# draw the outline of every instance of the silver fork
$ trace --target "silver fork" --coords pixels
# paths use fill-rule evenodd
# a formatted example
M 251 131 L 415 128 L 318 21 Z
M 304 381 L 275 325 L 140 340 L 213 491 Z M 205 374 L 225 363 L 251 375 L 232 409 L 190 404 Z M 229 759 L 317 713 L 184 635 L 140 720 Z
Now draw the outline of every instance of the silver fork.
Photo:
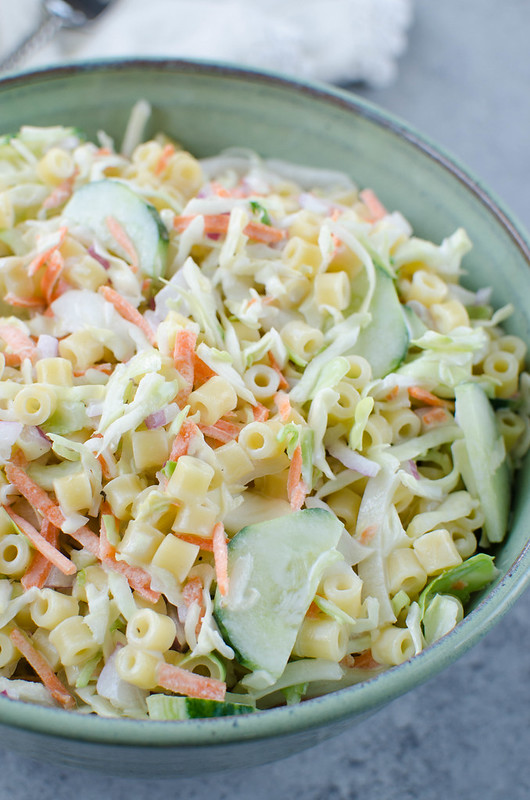
M 0 72 L 6 72 L 16 69 L 31 55 L 37 50 L 45 46 L 57 33 L 61 28 L 80 28 L 99 16 L 111 4 L 112 0 L 41 0 L 42 13 L 41 19 L 35 30 L 23 40 L 6 56 L 0 60 Z

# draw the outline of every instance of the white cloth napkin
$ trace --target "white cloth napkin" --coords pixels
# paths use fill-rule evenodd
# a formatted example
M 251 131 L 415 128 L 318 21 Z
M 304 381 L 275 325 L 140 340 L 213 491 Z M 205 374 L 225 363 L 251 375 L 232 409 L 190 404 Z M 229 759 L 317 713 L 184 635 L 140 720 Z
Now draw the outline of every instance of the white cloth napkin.
M 412 14 L 412 0 L 215 0 L 114 0 L 112 6 L 91 25 L 76 31 L 61 31 L 54 40 L 24 63 L 25 68 L 86 58 L 148 56 L 195 58 L 226 61 L 252 67 L 273 69 L 293 76 L 339 83 L 362 81 L 375 85 L 388 85 L 395 78 L 398 58 L 406 47 L 406 35 Z M 39 0 L 0 0 L 0 49 L 5 55 L 27 31 L 31 23 L 39 18 Z

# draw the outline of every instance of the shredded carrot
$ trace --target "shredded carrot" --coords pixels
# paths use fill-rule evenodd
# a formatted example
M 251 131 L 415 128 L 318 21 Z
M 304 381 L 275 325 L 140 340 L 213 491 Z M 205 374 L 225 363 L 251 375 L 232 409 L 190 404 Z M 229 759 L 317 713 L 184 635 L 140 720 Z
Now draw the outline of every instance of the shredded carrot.
M 44 299 L 33 297 L 22 297 L 11 292 L 7 292 L 3 298 L 6 303 L 12 306 L 24 308 L 33 308 L 42 307 L 45 303 Z
M 29 640 L 16 626 L 9 634 L 11 640 L 14 645 L 35 671 L 39 678 L 55 700 L 65 709 L 72 709 L 75 705 L 74 697 L 70 693 L 57 677 L 44 657 L 33 645 Z
M 65 575 L 72 575 L 76 573 L 77 569 L 74 563 L 64 555 L 45 538 L 37 530 L 34 526 L 22 517 L 17 514 L 8 506 L 4 506 L 4 509 L 16 525 L 21 531 L 30 541 L 36 549 Z
M 279 377 L 279 388 L 282 389 L 289 390 L 290 388 L 289 384 L 287 380 L 283 374 L 271 350 L 268 354 L 270 365 L 275 371 Z
M 317 604 L 313 601 L 312 601 L 306 613 L 306 616 L 311 619 L 314 619 L 320 617 L 321 613 L 321 611 Z
M 50 256 L 47 261 L 46 268 L 41 281 L 40 287 L 48 305 L 54 300 L 53 291 L 61 273 L 64 267 L 64 260 L 61 254 L 57 249 Z
M 194 331 L 185 328 L 179 330 L 176 335 L 173 353 L 173 358 L 175 367 L 185 382 L 186 385 L 178 392 L 176 400 L 177 404 L 182 408 L 185 404 L 187 399 L 193 388 L 194 378 L 194 370 L 195 362 L 194 360 L 197 335 Z
M 29 264 L 27 270 L 28 277 L 32 277 L 45 263 L 49 259 L 53 252 L 57 250 L 61 246 L 65 239 L 67 232 L 66 226 L 61 226 L 58 231 L 59 237 L 57 243 L 37 255 Z
M 361 669 L 373 669 L 381 666 L 382 665 L 373 658 L 371 650 L 368 649 L 357 655 L 354 658 L 354 667 Z
M 216 374 L 207 364 L 194 353 L 194 385 L 196 388 L 200 386 Z
M 399 386 L 395 385 L 387 394 L 384 399 L 389 402 L 393 400 L 398 396 L 399 392 Z
M 307 495 L 307 488 L 302 478 L 302 454 L 301 447 L 299 444 L 295 449 L 292 457 L 289 469 L 287 483 L 287 492 L 289 501 L 293 512 L 301 509 Z
M 176 436 L 172 446 L 171 452 L 169 458 L 170 461 L 177 461 L 180 456 L 187 454 L 191 440 L 197 433 L 198 429 L 195 423 L 185 420 L 182 425 L 179 432 Z
M 207 437 L 223 443 L 227 443 L 238 438 L 240 431 L 240 426 L 236 424 L 221 419 L 211 426 L 199 424 L 199 428 L 205 437 Z
M 17 363 L 21 363 L 25 358 L 29 358 L 33 363 L 36 361 L 38 354 L 36 346 L 33 342 L 24 332 L 14 325 L 0 325 L 0 336 L 6 343 L 13 352 L 11 355 L 18 360 Z
M 368 545 L 372 540 L 376 534 L 378 529 L 376 525 L 369 525 L 361 533 L 359 538 L 359 542 L 364 545 Z
M 250 221 L 244 228 L 244 234 L 253 240 L 268 244 L 271 244 L 279 242 L 286 238 L 286 231 L 273 227 L 257 221 Z M 230 218 L 228 214 L 221 214 L 217 215 L 204 215 L 204 232 L 206 235 L 213 234 L 226 234 L 228 230 Z M 174 226 L 179 232 L 183 232 L 194 218 L 193 216 L 182 216 L 174 218 Z
M 42 588 L 48 578 L 52 565 L 50 561 L 42 554 L 37 550 L 35 550 L 30 564 L 26 572 L 21 579 L 21 583 L 25 591 L 33 587 Z M 57 549 L 58 543 L 59 530 L 46 519 L 43 519 L 40 532 L 44 539 Z
M 116 291 L 109 286 L 105 285 L 99 287 L 98 291 L 107 301 L 111 303 L 119 314 L 126 320 L 134 324 L 143 332 L 150 344 L 154 346 L 156 342 L 156 336 L 149 323 L 144 318 L 137 309 L 136 309 Z
M 442 399 L 429 391 L 419 386 L 412 386 L 407 389 L 410 397 L 421 402 L 426 405 L 448 408 L 454 408 L 454 403 L 448 400 Z
M 262 422 L 267 421 L 270 415 L 269 408 L 268 410 L 265 406 L 258 402 L 254 407 L 253 405 L 253 411 L 254 421 Z
M 26 499 L 33 508 L 49 520 L 52 524 L 61 529 L 65 522 L 65 517 L 58 504 L 54 502 L 42 488 L 37 484 L 19 467 L 9 462 L 5 467 L 6 477 Z
M 228 569 L 228 560 L 227 541 L 223 523 L 219 522 L 214 526 L 212 535 L 213 551 L 217 583 L 221 596 L 227 596 L 229 586 Z
M 168 165 L 169 161 L 171 157 L 175 152 L 175 148 L 173 144 L 169 143 L 164 146 L 164 147 L 157 163 L 154 170 L 155 174 L 158 175 L 162 174 Z
M 130 584 L 131 588 L 135 589 L 141 596 L 153 603 L 157 602 L 160 597 L 160 593 L 152 590 L 150 585 L 151 581 L 150 575 L 146 571 L 139 567 L 135 567 L 131 566 L 125 562 L 116 560 L 115 553 L 115 549 L 111 544 L 108 539 L 104 522 L 102 521 L 100 530 L 99 547 L 99 556 L 101 561 L 111 569 L 125 576 Z
M 67 201 L 72 194 L 76 178 L 79 172 L 77 167 L 72 174 L 61 183 L 47 196 L 42 204 L 42 208 L 46 210 L 51 210 L 57 208 Z
M 200 611 L 195 631 L 197 636 L 199 635 L 203 618 L 206 611 L 203 594 L 203 586 L 202 582 L 198 576 L 194 576 L 187 581 L 182 593 L 184 603 L 189 608 L 194 603 L 198 603 Z
M 156 669 L 156 678 L 159 685 L 168 690 L 178 694 L 196 698 L 223 701 L 226 693 L 226 683 L 216 679 L 197 674 L 161 661 Z
M 192 534 L 174 533 L 175 536 L 183 541 L 193 544 L 198 545 L 201 549 L 209 552 L 213 552 L 213 543 L 212 539 L 207 538 Z
M 442 424 L 449 421 L 450 416 L 446 409 L 437 407 L 430 409 L 421 415 L 422 423 L 427 427 L 433 426 L 438 424 Z
M 133 272 L 137 272 L 139 267 L 139 261 L 137 252 L 135 247 L 122 225 L 112 216 L 107 216 L 105 220 L 109 232 L 128 257 L 131 269 Z
M 94 556 L 99 557 L 100 547 L 100 541 L 97 535 L 86 526 L 82 526 L 82 527 L 73 532 L 68 534 L 71 537 Z
M 90 370 L 95 370 L 102 373 L 107 375 L 111 375 L 115 368 L 115 365 L 107 362 L 96 364 L 91 364 L 88 368 L 80 370 L 73 370 L 74 377 L 79 377 L 84 375 Z
M 292 410 L 289 397 L 285 392 L 279 390 L 274 396 L 274 401 L 278 410 L 280 418 L 283 422 L 287 422 L 290 416 Z
M 210 184 L 211 188 L 218 197 L 223 197 L 227 198 L 232 196 L 232 192 L 225 187 L 221 184 L 216 181 L 212 181 Z
M 360 198 L 365 205 L 369 212 L 371 221 L 375 222 L 385 217 L 388 213 L 386 209 L 377 197 L 375 193 L 372 189 L 366 188 L 358 194 Z

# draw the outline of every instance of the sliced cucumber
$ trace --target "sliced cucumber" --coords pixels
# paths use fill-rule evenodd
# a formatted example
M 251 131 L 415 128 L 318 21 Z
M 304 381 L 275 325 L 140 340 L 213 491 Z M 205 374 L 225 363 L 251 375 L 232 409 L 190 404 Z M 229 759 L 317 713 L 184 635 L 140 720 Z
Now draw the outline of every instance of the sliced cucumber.
M 386 271 L 375 265 L 376 281 L 375 288 L 369 311 L 372 317 L 369 324 L 362 329 L 356 343 L 351 352 L 367 359 L 372 367 L 373 377 L 377 379 L 383 377 L 397 368 L 405 358 L 408 350 L 409 340 L 409 334 L 402 307 L 396 292 L 394 281 Z
M 237 652 L 242 663 L 252 670 L 262 672 L 264 684 L 271 684 L 282 674 L 292 651 L 300 625 L 312 600 L 324 569 L 332 561 L 340 557 L 335 548 L 343 529 L 342 525 L 333 514 L 321 509 L 306 509 L 276 519 L 249 525 L 237 533 L 228 545 L 228 570 L 230 578 L 230 592 L 227 598 L 216 595 L 214 613 L 222 633 Z
M 256 710 L 253 706 L 235 703 L 159 694 L 152 694 L 147 699 L 149 717 L 154 720 L 181 720 L 239 715 L 252 713 Z
M 467 382 L 455 387 L 455 412 L 456 420 L 464 434 L 464 439 L 453 444 L 463 480 L 469 492 L 479 500 L 485 515 L 484 531 L 489 542 L 501 542 L 506 533 L 510 503 L 510 472 L 506 459 L 503 439 L 499 432 L 494 411 L 483 389 L 476 383 Z
M 106 248 L 122 256 L 126 256 L 110 232 L 107 220 L 111 216 L 122 226 L 137 252 L 140 269 L 152 277 L 163 277 L 166 268 L 168 237 L 167 231 L 155 208 L 147 203 L 126 185 L 112 180 L 103 180 L 87 184 L 76 191 L 64 209 L 64 215 L 67 220 L 88 227 Z

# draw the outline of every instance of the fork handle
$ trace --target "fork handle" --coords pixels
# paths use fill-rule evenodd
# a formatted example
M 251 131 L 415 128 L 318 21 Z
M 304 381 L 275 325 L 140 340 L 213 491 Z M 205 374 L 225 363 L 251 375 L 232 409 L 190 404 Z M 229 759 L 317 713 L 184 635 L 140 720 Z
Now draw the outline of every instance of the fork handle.
M 10 71 L 16 68 L 35 51 L 45 46 L 56 34 L 64 26 L 64 20 L 59 16 L 46 11 L 38 27 L 23 40 L 6 56 L 0 60 L 0 72 Z

